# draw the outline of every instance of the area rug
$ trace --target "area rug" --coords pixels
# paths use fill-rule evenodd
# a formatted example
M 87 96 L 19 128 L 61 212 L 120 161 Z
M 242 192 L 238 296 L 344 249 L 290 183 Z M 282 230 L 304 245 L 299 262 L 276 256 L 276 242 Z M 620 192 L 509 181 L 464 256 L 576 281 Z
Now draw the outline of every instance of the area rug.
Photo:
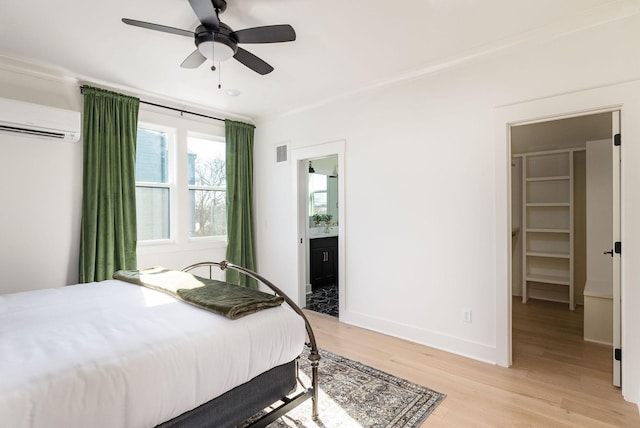
M 321 358 L 319 372 L 319 420 L 313 421 L 311 417 L 311 399 L 270 425 L 274 428 L 296 427 L 315 428 L 418 428 L 429 415 L 442 401 L 446 395 L 397 377 L 360 363 L 320 349 Z M 306 385 L 310 385 L 310 364 L 305 355 L 300 359 L 301 377 Z

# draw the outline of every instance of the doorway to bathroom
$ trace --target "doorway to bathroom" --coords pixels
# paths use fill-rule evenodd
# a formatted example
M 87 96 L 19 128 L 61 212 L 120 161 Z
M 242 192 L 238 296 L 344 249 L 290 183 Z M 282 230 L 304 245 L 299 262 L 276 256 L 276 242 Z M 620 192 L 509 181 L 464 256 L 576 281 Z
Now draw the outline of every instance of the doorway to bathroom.
M 309 159 L 307 187 L 308 187 L 308 235 L 309 244 L 308 263 L 309 279 L 306 295 L 306 308 L 314 311 L 339 318 L 339 282 L 338 277 L 339 265 L 338 258 L 339 254 L 338 247 L 339 234 L 338 229 L 339 224 L 338 159 L 337 154 L 325 157 Z
M 299 303 L 302 307 L 339 318 L 346 308 L 345 293 L 345 249 L 344 194 L 344 140 L 292 150 L 296 188 L 296 197 L 298 249 L 297 254 Z

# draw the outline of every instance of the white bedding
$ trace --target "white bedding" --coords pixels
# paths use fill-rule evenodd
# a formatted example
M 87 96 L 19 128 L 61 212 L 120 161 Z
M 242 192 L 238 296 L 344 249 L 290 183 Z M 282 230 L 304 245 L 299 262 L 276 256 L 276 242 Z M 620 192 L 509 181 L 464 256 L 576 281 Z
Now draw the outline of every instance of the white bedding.
M 305 338 L 304 321 L 285 305 L 233 320 L 196 308 L 162 293 L 125 282 L 111 280 L 103 282 L 12 294 L 0 296 L 0 426 L 13 428 L 92 427 L 152 427 L 196 407 L 249 380 L 268 369 L 293 360 L 302 350 Z

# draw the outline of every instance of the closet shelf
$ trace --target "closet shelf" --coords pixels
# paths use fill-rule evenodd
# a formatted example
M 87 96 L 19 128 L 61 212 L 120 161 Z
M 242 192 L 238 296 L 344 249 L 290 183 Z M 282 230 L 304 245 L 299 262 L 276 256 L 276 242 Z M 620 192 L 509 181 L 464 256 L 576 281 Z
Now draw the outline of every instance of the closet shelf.
M 570 176 L 546 176 L 542 177 L 527 177 L 526 180 L 527 182 L 546 181 L 555 181 L 570 180 Z
M 567 229 L 561 229 L 541 228 L 528 228 L 527 227 L 526 232 L 531 233 L 562 233 L 569 234 L 571 230 Z
M 570 254 L 566 253 L 541 252 L 526 252 L 526 256 L 537 257 L 557 258 L 562 259 L 568 259 L 571 257 Z
M 554 203 L 548 202 L 542 202 L 540 203 L 526 203 L 526 207 L 569 207 L 572 205 L 568 202 L 552 202 Z
M 536 297 L 555 301 L 566 300 L 570 309 L 574 310 L 573 243 L 574 180 L 573 149 L 550 152 L 527 153 L 523 155 L 522 184 L 522 222 L 525 226 L 522 237 L 523 241 L 523 264 L 522 299 L 525 304 L 534 289 Z
M 568 286 L 571 285 L 571 281 L 568 278 L 560 276 L 545 275 L 541 275 L 537 274 L 538 275 L 527 275 L 525 280 L 534 282 L 552 284 Z

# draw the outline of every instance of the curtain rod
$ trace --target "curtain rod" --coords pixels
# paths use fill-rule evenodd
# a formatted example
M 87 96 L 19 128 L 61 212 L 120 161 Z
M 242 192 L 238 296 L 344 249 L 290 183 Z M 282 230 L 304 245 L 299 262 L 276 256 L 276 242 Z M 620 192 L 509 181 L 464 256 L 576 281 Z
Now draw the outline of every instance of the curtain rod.
M 148 101 L 140 100 L 140 103 L 162 108 L 178 112 L 182 114 L 184 114 L 184 113 L 201 117 L 225 122 L 225 119 L 223 119 L 216 117 L 199 113 L 181 109 L 155 103 L 150 102 Z
M 166 109 L 178 112 L 182 114 L 188 114 L 197 116 L 210 119 L 221 121 L 226 121 L 223 119 L 216 117 L 195 112 L 190 111 L 168 106 L 147 101 L 139 99 L 139 102 L 145 104 Z M 88 86 L 82 85 L 80 88 L 80 92 L 83 93 L 83 89 Z

